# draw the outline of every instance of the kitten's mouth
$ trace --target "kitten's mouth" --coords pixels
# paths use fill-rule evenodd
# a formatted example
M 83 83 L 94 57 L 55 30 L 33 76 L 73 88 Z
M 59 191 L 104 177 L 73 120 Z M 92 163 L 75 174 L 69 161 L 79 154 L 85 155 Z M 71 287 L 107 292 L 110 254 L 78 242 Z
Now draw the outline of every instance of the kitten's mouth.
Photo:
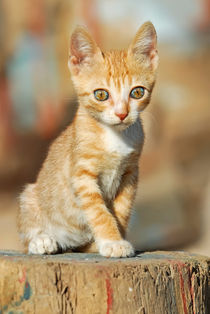
M 114 127 L 118 129 L 124 129 L 128 127 L 132 124 L 131 121 L 127 120 L 128 121 L 124 121 L 127 119 L 120 121 L 119 122 L 109 121 L 103 121 L 104 123 L 112 127 Z
M 113 127 L 115 127 L 120 130 L 122 130 L 130 126 L 130 124 L 131 123 L 122 121 L 114 124 L 113 123 Z
M 124 126 L 122 125 L 126 126 L 130 124 L 128 121 L 125 121 L 123 120 L 113 125 L 117 125 L 115 126 L 119 125 Z

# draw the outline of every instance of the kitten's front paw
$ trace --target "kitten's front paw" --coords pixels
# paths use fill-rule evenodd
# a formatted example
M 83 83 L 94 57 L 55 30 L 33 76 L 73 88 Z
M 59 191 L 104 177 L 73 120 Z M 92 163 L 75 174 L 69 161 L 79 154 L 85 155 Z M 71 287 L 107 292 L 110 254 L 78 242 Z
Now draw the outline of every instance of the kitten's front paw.
M 38 235 L 38 236 L 32 239 L 29 243 L 28 252 L 34 254 L 51 254 L 56 252 L 58 248 L 55 240 L 47 235 Z
M 128 241 L 124 240 L 115 241 L 109 240 L 104 240 L 99 242 L 99 252 L 102 256 L 109 257 L 129 257 L 134 256 L 134 250 L 132 246 Z

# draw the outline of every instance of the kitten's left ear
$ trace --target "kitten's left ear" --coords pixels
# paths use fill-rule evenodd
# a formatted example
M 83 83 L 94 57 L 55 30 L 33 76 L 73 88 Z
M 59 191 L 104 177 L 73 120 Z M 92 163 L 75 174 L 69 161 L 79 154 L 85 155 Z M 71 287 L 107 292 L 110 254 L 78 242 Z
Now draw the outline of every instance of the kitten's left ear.
M 70 70 L 73 70 L 74 73 L 78 73 L 80 69 L 83 64 L 91 62 L 91 61 L 96 54 L 101 54 L 101 52 L 95 41 L 92 37 L 88 32 L 85 27 L 79 26 L 77 26 L 73 33 L 71 37 L 70 46 L 70 53 L 68 65 Z
M 134 56 L 137 60 L 141 61 L 143 59 L 149 63 L 152 67 L 154 71 L 157 69 L 158 63 L 159 57 L 158 59 L 157 44 L 157 38 L 156 31 L 152 23 L 150 22 L 145 22 L 139 29 L 134 38 L 129 48 L 129 53 Z

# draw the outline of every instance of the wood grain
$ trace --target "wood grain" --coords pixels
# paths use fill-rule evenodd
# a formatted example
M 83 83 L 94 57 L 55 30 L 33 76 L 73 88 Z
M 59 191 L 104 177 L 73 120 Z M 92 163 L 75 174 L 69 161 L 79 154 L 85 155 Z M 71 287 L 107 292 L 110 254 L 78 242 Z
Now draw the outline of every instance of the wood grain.
M 209 272 L 210 258 L 179 252 L 154 252 L 138 254 L 134 258 L 114 259 L 106 259 L 96 254 L 73 253 L 47 256 L 26 255 L 15 252 L 0 252 L 0 314 L 7 313 L 65 313 L 88 314 L 134 314 L 138 313 L 145 314 L 184 313 L 201 314 L 210 312 L 208 301 L 210 289 L 210 281 Z

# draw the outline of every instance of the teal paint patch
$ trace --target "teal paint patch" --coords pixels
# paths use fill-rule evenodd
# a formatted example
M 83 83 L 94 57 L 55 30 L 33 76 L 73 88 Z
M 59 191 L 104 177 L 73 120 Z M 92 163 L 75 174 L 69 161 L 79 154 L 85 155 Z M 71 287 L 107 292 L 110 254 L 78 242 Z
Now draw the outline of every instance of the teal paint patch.
M 2 309 L 0 309 L 0 314 L 3 314 L 5 310 L 6 311 L 8 309 L 8 305 L 5 305 L 5 307 L 4 305 Z
M 30 299 L 30 298 L 32 294 L 31 287 L 28 281 L 26 281 L 24 288 L 24 290 L 23 299 L 26 300 Z
M 21 305 L 23 301 L 28 300 L 29 300 L 32 294 L 32 290 L 30 285 L 28 281 L 26 279 L 26 281 L 24 285 L 24 289 L 23 294 L 18 301 L 10 303 L 11 304 L 5 305 L 1 308 L 0 309 L 0 314 L 2 314 L 9 309 L 8 308 L 8 307 L 13 308 L 17 307 Z M 13 314 L 18 313 L 13 311 L 9 311 L 8 314 Z M 22 312 L 18 312 L 19 314 L 23 313 Z

